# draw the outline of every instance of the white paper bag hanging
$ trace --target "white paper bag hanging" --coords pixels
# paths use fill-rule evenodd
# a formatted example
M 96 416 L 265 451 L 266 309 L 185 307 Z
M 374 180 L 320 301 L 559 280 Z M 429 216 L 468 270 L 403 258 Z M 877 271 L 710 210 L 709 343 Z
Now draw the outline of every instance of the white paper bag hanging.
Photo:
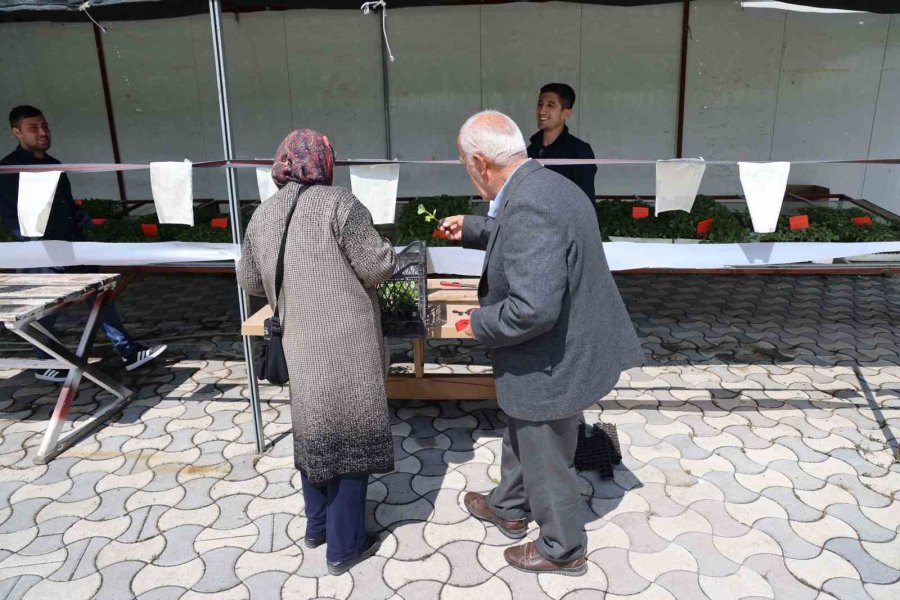
M 256 171 L 257 184 L 260 202 L 263 202 L 271 197 L 278 192 L 278 188 L 272 176 L 272 170 L 271 166 L 266 168 L 257 168 Z
M 23 172 L 19 174 L 19 184 L 17 202 L 17 206 L 20 234 L 24 237 L 43 237 L 45 232 L 59 180 L 62 171 L 47 171 L 43 172 Z
M 377 165 L 355 165 L 350 167 L 351 186 L 354 194 L 369 210 L 372 215 L 374 224 L 389 224 L 394 222 L 399 175 L 399 164 L 379 164 Z
M 187 160 L 183 162 L 150 162 L 150 168 L 151 188 L 159 223 L 164 224 L 179 224 L 194 226 L 192 180 L 192 163 Z
M 701 159 L 677 159 L 656 162 L 656 193 L 655 212 L 657 216 L 663 212 L 677 210 L 690 212 L 692 208 L 706 169 L 706 163 Z
M 790 170 L 790 162 L 756 163 L 749 163 L 739 162 L 739 169 L 741 182 L 755 233 L 771 233 L 776 231 L 777 223 L 781 210 Z

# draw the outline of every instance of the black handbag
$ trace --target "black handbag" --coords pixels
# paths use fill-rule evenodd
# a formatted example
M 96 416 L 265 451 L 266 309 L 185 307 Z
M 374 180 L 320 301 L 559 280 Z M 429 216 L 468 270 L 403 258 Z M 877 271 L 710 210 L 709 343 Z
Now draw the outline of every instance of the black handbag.
M 264 321 L 264 338 L 259 348 L 254 364 L 258 379 L 277 385 L 285 385 L 290 380 L 282 340 L 283 331 L 282 327 L 283 313 L 279 313 L 279 299 L 283 283 L 284 259 L 286 242 L 291 221 L 300 196 L 308 186 L 302 186 L 293 200 L 286 222 L 280 245 L 276 270 L 275 293 L 275 305 L 273 309 L 273 316 Z

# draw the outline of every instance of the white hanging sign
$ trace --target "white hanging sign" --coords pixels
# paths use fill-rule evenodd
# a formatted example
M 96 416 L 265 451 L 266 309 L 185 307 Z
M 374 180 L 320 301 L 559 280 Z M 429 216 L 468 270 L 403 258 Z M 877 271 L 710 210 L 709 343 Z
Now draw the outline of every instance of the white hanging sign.
M 758 163 L 749 163 L 739 162 L 740 177 L 755 233 L 772 233 L 776 231 L 777 223 L 781 210 L 790 170 L 790 162 Z
M 42 172 L 23 172 L 19 174 L 19 184 L 17 202 L 17 206 L 20 234 L 24 237 L 43 237 L 52 207 L 61 174 L 61 171 L 46 171 Z
M 151 188 L 159 223 L 164 224 L 179 224 L 194 226 L 192 180 L 193 167 L 189 160 L 182 162 L 150 162 L 150 168 Z
M 394 224 L 399 176 L 399 164 L 378 164 L 376 165 L 356 165 L 350 166 L 351 187 L 354 194 L 368 209 L 372 215 L 374 224 Z

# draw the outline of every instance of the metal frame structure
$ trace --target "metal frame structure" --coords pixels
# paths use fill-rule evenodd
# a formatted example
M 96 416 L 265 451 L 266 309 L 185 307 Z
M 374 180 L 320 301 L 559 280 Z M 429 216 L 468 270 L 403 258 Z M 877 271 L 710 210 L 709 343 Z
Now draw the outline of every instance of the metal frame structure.
M 226 160 L 234 160 L 233 138 L 230 118 L 225 51 L 222 30 L 222 0 L 209 0 L 210 23 L 212 35 L 224 155 Z M 247 368 L 251 410 L 255 429 L 256 446 L 259 453 L 265 450 L 259 392 L 252 361 L 253 349 L 251 337 L 243 335 L 243 346 Z M 240 245 L 242 236 L 241 216 L 236 174 L 233 167 L 226 167 L 224 172 L 226 177 L 232 242 Z M 689 39 L 690 0 L 681 0 L 684 5 L 679 98 L 679 130 L 676 154 L 681 155 L 687 47 Z M 153 270 L 205 272 L 233 272 L 234 266 L 216 265 L 205 267 L 180 265 L 176 267 L 150 267 L 124 270 L 148 271 Z M 237 285 L 241 323 L 249 318 L 249 296 Z M 850 272 L 900 272 L 900 266 L 879 266 L 872 265 L 864 267 L 850 267 Z M 843 265 L 825 266 L 808 268 L 808 272 L 825 273 L 839 271 L 845 273 L 849 271 Z M 107 85 L 106 99 L 111 134 L 116 151 L 118 150 Z M 774 272 L 771 268 L 713 270 L 721 273 Z M 391 157 L 390 123 L 386 120 L 386 154 Z M 96 31 L 98 57 L 105 75 L 105 67 L 99 35 Z M 384 51 L 382 47 L 384 94 L 387 99 L 387 80 Z M 119 11 L 133 16 L 133 7 L 126 6 Z M 124 184 L 119 174 L 120 193 L 125 200 Z M 85 348 L 89 348 L 92 338 L 84 338 Z M 878 209 L 869 203 L 867 209 L 882 216 L 871 207 Z M 632 4 L 656 3 L 652 0 L 643 3 L 638 0 Z M 69 13 L 72 17 L 82 19 L 77 13 Z M 400 5 L 419 4 L 400 1 Z M 620 199 L 646 198 L 629 196 Z M 447 4 L 462 4 L 466 2 L 447 2 Z M 673 272 L 669 270 L 660 270 L 656 272 Z M 90 377 L 87 366 L 84 372 Z M 800 270 L 790 269 L 791 274 Z M 610 196 L 602 199 L 616 199 Z M 330 3 L 332 8 L 338 3 Z M 690 271 L 695 273 L 708 271 Z M 849 197 L 842 198 L 852 201 Z
M 221 21 L 221 0 L 209 0 L 210 14 L 222 134 L 225 159 L 229 161 L 234 160 L 233 138 L 230 117 L 224 44 Z M 248 336 L 242 336 L 245 362 L 247 371 L 252 418 L 254 423 L 257 452 L 262 453 L 265 448 L 258 383 L 254 371 L 252 339 Z M 226 176 L 232 238 L 233 244 L 241 244 L 242 236 L 240 204 L 235 167 L 227 167 L 223 169 Z M 248 295 L 238 284 L 237 291 L 241 323 L 250 316 Z
M 68 375 L 62 387 L 34 462 L 38 464 L 45 464 L 86 436 L 106 419 L 120 411 L 133 397 L 132 391 L 98 368 L 88 363 L 88 359 L 100 321 L 100 313 L 104 305 L 112 299 L 118 276 L 105 276 L 102 281 L 87 286 L 77 295 L 50 303 L 40 311 L 31 311 L 25 317 L 3 323 L 8 330 L 51 356 L 51 359 L 4 359 L 0 365 L 14 367 L 68 369 Z M 68 349 L 39 323 L 40 319 L 74 303 L 80 302 L 93 295 L 94 299 L 88 318 L 77 348 L 74 352 Z M 61 435 L 70 407 L 76 396 L 82 377 L 86 377 L 117 398 L 102 408 L 78 425 Z M 7 275 L 14 288 L 17 280 L 33 277 L 27 274 Z

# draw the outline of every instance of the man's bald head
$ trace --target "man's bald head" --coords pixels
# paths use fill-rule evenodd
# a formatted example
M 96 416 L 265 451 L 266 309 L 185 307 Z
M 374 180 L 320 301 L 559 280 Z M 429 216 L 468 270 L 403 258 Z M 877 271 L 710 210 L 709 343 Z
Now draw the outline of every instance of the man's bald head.
M 495 198 L 505 182 L 522 162 L 527 160 L 526 146 L 520 130 L 513 120 L 500 112 L 488 110 L 478 113 L 467 120 L 460 130 L 457 142 L 461 160 L 464 164 L 475 188 L 484 199 L 491 200 Z
M 474 155 L 479 154 L 490 163 L 499 167 L 505 167 L 521 161 L 527 159 L 526 146 L 522 133 L 514 121 L 506 115 L 497 111 L 487 110 L 478 113 L 469 118 L 461 127 L 458 139 L 460 149 L 464 160 L 471 159 Z

